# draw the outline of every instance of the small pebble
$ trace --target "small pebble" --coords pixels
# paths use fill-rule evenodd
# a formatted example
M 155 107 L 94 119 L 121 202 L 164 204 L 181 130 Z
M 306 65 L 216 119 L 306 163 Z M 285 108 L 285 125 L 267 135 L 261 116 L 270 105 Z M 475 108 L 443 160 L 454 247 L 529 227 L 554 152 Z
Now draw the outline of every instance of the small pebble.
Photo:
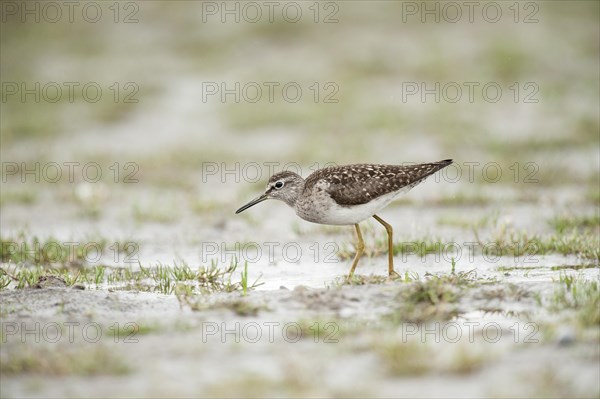
M 571 328 L 565 327 L 563 327 L 558 330 L 557 335 L 557 339 L 556 341 L 558 346 L 569 346 L 573 344 L 575 342 L 576 338 L 575 331 Z

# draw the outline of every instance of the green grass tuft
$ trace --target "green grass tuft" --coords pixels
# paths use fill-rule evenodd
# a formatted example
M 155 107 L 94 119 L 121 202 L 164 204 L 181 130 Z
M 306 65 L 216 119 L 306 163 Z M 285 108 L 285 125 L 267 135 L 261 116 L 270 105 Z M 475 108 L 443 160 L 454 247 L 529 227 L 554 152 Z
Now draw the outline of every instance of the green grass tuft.
M 561 274 L 559 281 L 560 285 L 554 292 L 550 305 L 550 309 L 555 312 L 567 310 L 572 310 L 576 312 L 576 319 L 582 327 L 587 327 L 600 326 L 600 292 L 598 282 L 585 280 L 566 274 Z

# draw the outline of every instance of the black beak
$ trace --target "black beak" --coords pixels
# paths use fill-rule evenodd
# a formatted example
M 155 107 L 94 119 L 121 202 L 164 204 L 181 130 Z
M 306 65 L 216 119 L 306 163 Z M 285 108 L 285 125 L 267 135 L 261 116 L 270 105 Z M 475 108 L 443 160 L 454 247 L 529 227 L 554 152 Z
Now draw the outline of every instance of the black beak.
M 267 196 L 265 193 L 257 198 L 251 201 L 237 210 L 235 213 L 238 214 L 247 209 L 269 198 Z

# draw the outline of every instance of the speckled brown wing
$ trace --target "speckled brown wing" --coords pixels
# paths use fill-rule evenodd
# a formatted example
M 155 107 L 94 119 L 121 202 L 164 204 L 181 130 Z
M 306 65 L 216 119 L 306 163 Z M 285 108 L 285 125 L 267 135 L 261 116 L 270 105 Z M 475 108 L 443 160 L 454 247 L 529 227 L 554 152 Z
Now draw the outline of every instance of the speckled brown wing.
M 396 165 L 361 164 L 329 167 L 316 171 L 307 178 L 305 186 L 309 190 L 320 182 L 326 184 L 319 184 L 331 197 L 339 205 L 348 206 L 364 204 L 382 195 L 400 190 L 405 187 L 411 188 L 423 181 L 427 177 L 452 163 L 452 159 L 438 162 L 404 166 Z

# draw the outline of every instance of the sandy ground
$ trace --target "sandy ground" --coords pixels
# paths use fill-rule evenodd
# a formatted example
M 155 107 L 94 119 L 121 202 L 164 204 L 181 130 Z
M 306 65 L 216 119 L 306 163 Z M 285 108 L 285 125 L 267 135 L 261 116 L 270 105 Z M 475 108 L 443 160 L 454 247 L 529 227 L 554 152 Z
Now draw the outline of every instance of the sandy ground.
M 3 337 L 2 363 L 5 369 L 11 367 L 37 370 L 35 374 L 3 376 L 2 387 L 4 397 L 203 396 L 295 397 L 299 396 L 362 397 L 463 397 L 595 397 L 599 391 L 598 328 L 580 328 L 571 311 L 553 312 L 546 311 L 562 273 L 597 282 L 599 276 L 597 266 L 576 271 L 567 267 L 552 270 L 550 265 L 563 263 L 564 258 L 542 258 L 540 267 L 501 273 L 481 262 L 471 286 L 462 289 L 458 303 L 438 303 L 433 314 L 429 308 L 411 313 L 415 319 L 405 316 L 402 295 L 417 283 L 407 282 L 311 288 L 301 285 L 254 291 L 245 297 L 238 293 L 193 297 L 190 302 L 178 301 L 174 295 L 95 289 L 54 288 L 10 290 L 1 292 Z M 447 275 L 438 261 L 408 269 Z M 468 273 L 467 269 L 458 267 L 454 273 Z M 442 315 L 453 312 L 450 321 Z
M 302 287 L 254 292 L 245 298 L 237 294 L 221 294 L 199 299 L 203 310 L 193 311 L 170 296 L 152 294 L 59 288 L 13 290 L 2 292 L 4 340 L 2 358 L 14 356 L 13 362 L 36 364 L 36 356 L 49 357 L 48 376 L 13 376 L 2 379 L 4 397 L 47 396 L 97 397 L 108 396 L 295 396 L 458 397 L 513 397 L 523 395 L 545 397 L 595 397 L 599 390 L 598 331 L 581 331 L 566 323 L 555 324 L 555 318 L 541 312 L 531 292 L 552 292 L 551 272 L 532 277 L 510 279 L 522 293 L 498 300 L 486 299 L 485 292 L 507 289 L 508 281 L 494 282 L 470 289 L 456 307 L 460 315 L 449 322 L 431 321 L 423 324 L 391 321 L 399 305 L 399 296 L 410 284 L 400 283 L 318 289 Z M 85 376 L 90 352 L 114 368 L 94 376 Z M 126 328 L 117 334 L 113 323 L 140 326 L 139 332 Z M 65 377 L 60 375 L 66 363 L 77 365 Z M 598 270 L 586 272 L 590 279 L 598 279 Z M 481 310 L 490 307 L 498 310 L 488 314 Z M 9 327 L 16 326 L 16 332 L 9 334 Z M 32 342 L 41 335 L 41 343 Z

